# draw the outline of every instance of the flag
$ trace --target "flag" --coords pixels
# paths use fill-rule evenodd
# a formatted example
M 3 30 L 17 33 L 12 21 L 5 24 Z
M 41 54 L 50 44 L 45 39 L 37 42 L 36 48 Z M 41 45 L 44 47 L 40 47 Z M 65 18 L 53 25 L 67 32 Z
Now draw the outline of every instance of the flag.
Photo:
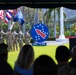
M 13 10 L 10 10 L 10 9 L 6 11 L 5 23 L 6 22 L 7 24 L 9 20 L 12 19 Z
M 3 21 L 4 17 L 4 11 L 2 10 L 0 10 L 0 19 L 2 19 Z
M 13 11 L 13 15 L 14 17 L 17 13 L 18 8 L 16 9 L 14 9 Z
M 13 21 L 15 22 L 17 21 L 21 24 L 19 25 L 23 25 L 25 21 L 24 22 L 24 18 L 20 9 L 18 9 L 16 14 L 17 15 L 13 16 Z
M 13 27 L 15 22 L 13 22 L 9 29 L 10 30 L 12 30 Z

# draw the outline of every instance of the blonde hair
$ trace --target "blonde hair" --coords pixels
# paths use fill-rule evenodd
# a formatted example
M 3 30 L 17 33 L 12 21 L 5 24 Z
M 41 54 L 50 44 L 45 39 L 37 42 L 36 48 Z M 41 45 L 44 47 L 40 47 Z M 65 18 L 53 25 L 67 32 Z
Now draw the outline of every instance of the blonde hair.
M 17 65 L 21 68 L 29 69 L 31 66 L 34 60 L 34 50 L 32 46 L 28 44 L 24 45 L 20 51 L 18 58 L 16 64 L 17 62 Z

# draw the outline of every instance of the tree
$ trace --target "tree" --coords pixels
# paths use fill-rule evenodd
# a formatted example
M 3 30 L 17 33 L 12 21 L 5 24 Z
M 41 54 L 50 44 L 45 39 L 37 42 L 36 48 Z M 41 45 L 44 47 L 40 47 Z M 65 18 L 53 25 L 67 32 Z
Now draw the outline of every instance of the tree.
M 54 35 L 52 36 L 56 37 L 56 24 L 57 20 L 59 24 L 60 27 L 60 8 L 56 8 L 52 9 L 47 9 L 47 10 L 44 15 L 44 20 L 46 25 L 49 25 L 47 26 L 52 28 L 53 26 L 54 31 Z M 66 14 L 64 13 L 63 12 L 64 18 L 66 18 Z M 53 24 L 49 23 L 53 21 Z M 58 16 L 58 21 L 57 19 L 57 14 Z M 51 26 L 50 27 L 50 25 L 51 25 Z M 53 32 L 52 31 L 52 33 L 53 33 Z

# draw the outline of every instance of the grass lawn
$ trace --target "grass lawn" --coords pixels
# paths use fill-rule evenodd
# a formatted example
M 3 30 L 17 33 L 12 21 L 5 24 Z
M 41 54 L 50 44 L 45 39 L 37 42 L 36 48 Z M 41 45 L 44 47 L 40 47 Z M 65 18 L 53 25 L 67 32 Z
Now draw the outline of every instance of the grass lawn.
M 55 53 L 57 46 L 58 45 L 53 45 L 55 46 L 51 45 L 49 46 L 33 46 L 34 48 L 35 55 L 35 59 L 41 55 L 44 54 L 48 55 L 53 58 L 53 60 L 57 63 L 55 59 Z M 12 67 L 13 68 L 14 68 L 14 64 L 17 58 L 19 51 L 11 51 L 13 52 L 9 52 L 8 58 L 8 62 Z M 63 44 L 66 46 L 69 48 L 69 44 Z

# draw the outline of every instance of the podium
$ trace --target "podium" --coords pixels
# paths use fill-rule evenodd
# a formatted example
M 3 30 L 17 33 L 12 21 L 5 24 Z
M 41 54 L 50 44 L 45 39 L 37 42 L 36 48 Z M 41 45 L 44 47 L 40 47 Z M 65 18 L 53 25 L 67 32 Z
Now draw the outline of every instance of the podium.
M 70 52 L 75 45 L 76 47 L 76 38 L 69 38 L 69 46 Z

